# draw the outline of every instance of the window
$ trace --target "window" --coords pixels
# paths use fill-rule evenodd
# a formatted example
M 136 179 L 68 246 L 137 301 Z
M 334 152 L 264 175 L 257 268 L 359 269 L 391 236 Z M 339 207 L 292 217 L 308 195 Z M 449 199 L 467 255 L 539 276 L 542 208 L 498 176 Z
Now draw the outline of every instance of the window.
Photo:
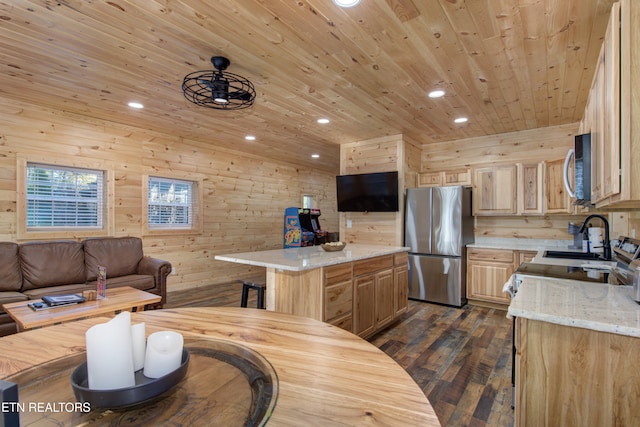
M 308 209 L 315 208 L 316 201 L 315 200 L 315 196 L 306 194 L 302 194 L 302 208 L 306 208 Z
M 41 231 L 67 229 L 102 229 L 104 218 L 104 171 L 50 165 L 35 163 L 27 163 L 25 188 L 26 200 L 26 225 L 27 231 Z
M 192 181 L 154 177 L 149 177 L 147 196 L 148 202 L 147 213 L 148 227 L 150 230 L 157 229 L 179 229 L 183 228 L 192 229 L 194 224 L 197 197 L 194 198 L 196 183 Z

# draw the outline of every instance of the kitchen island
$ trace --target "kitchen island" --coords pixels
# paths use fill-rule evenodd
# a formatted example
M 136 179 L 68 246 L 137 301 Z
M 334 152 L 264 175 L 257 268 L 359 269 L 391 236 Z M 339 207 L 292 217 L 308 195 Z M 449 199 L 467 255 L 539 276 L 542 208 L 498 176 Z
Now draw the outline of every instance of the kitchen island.
M 404 247 L 358 244 L 349 244 L 342 251 L 326 252 L 319 246 L 217 255 L 216 260 L 266 267 L 266 310 L 305 316 L 333 324 L 363 337 L 367 337 L 388 326 L 408 309 L 408 248 Z
M 632 300 L 632 287 L 541 277 L 525 277 L 507 312 L 516 319 L 514 336 L 516 385 L 515 412 L 516 425 L 640 425 L 640 371 L 637 367 L 637 356 L 640 352 L 640 305 Z

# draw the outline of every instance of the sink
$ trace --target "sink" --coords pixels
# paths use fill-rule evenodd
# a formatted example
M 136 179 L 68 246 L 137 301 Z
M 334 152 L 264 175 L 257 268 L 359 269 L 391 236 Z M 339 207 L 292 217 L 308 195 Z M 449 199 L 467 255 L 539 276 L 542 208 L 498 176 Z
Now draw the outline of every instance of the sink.
M 543 258 L 550 258 L 573 259 L 577 259 L 592 260 L 601 259 L 601 255 L 597 253 L 589 253 L 569 251 L 554 251 L 548 250 L 543 253 Z

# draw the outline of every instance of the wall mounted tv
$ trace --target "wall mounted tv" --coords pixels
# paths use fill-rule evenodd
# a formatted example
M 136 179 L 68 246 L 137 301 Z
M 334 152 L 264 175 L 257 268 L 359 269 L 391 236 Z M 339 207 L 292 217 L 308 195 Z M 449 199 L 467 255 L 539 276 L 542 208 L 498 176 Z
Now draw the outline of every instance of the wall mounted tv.
M 395 212 L 399 211 L 398 171 L 388 172 L 348 175 L 341 175 L 336 177 L 337 195 L 338 212 Z

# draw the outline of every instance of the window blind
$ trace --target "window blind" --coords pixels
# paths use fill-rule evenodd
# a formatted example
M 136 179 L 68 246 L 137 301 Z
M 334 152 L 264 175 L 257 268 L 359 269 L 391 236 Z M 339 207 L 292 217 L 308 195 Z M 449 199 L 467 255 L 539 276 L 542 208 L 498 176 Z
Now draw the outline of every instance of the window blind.
M 193 191 L 194 183 L 190 181 L 172 179 L 156 177 L 149 177 L 148 190 L 148 226 L 151 228 L 188 228 L 192 227 L 194 206 Z
M 26 204 L 27 216 L 26 220 L 28 228 L 102 228 L 103 222 L 103 183 L 104 175 L 103 171 L 38 164 L 27 164 L 26 185 Z

